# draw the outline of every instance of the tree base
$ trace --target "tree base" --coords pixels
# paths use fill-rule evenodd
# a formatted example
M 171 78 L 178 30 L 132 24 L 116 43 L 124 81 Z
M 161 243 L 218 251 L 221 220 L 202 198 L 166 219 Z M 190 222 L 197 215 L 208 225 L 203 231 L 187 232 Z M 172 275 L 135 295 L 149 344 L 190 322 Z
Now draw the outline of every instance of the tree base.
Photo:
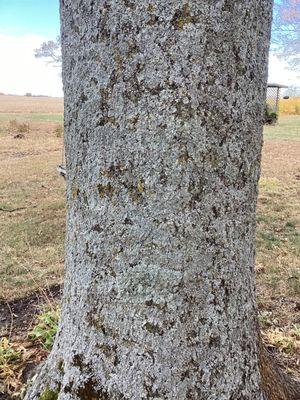
M 95 391 L 94 385 L 85 385 L 80 393 L 73 393 L 65 389 L 61 391 L 63 376 L 63 371 L 58 358 L 51 355 L 41 367 L 37 373 L 27 392 L 24 400 L 69 400 L 73 399 L 90 400 L 94 399 L 101 400 L 119 400 L 125 397 L 117 397 L 104 392 Z M 265 400 L 300 400 L 300 383 L 287 374 L 279 367 L 275 363 L 272 356 L 265 347 L 260 338 L 260 368 L 262 380 L 263 391 L 265 396 Z M 90 376 L 88 382 L 97 381 Z

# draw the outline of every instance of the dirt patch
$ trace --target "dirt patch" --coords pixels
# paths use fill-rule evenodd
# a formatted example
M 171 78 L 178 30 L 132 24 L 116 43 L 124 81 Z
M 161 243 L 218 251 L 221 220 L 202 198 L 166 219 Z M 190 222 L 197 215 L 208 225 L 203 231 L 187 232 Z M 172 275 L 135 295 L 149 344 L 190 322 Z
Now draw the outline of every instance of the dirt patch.
M 295 173 L 295 171 L 297 175 L 300 171 L 299 166 L 300 142 L 292 141 L 276 140 L 265 140 L 263 151 L 262 168 L 262 176 L 267 178 L 275 176 L 278 179 L 284 181 L 287 179 L 291 179 Z
M 0 161 L 5 160 L 8 158 L 22 158 L 27 157 L 36 156 L 44 154 L 48 154 L 50 152 L 61 152 L 61 148 L 57 148 L 55 149 L 43 151 L 36 151 L 18 152 L 2 152 L 0 156 Z
M 5 339 L 12 352 L 14 350 L 17 358 L 6 363 L 1 364 L 0 395 L 0 400 L 7 400 L 20 399 L 23 385 L 34 376 L 38 367 L 47 356 L 49 352 L 38 340 L 33 341 L 29 339 L 28 333 L 32 330 L 37 321 L 36 316 L 42 312 L 48 305 L 52 307 L 60 301 L 62 292 L 62 286 L 57 284 L 50 287 L 36 291 L 25 297 L 16 299 L 10 301 L 0 300 L 0 336 L 2 349 L 6 348 L 2 346 Z
M 31 328 L 33 324 L 35 317 L 45 305 L 54 303 L 60 300 L 62 291 L 62 285 L 57 284 L 52 286 L 51 287 L 36 291 L 26 297 L 9 301 L 0 300 L 0 337 L 7 336 L 14 338 L 24 337 Z

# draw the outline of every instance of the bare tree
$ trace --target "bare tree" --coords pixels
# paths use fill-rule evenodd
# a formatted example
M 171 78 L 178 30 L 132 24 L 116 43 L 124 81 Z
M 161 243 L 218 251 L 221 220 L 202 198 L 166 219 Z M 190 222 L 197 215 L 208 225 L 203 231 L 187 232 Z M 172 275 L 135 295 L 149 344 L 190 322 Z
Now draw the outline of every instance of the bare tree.
M 155 399 L 235 400 L 292 399 L 276 374 L 270 369 L 267 355 L 260 347 L 257 326 L 254 280 L 254 252 L 255 218 L 262 138 L 262 124 L 265 98 L 272 0 L 227 1 L 191 0 L 187 3 L 180 0 L 165 1 L 81 0 L 61 0 L 61 7 L 67 174 L 67 231 L 66 272 L 61 322 L 52 352 L 26 395 L 27 400 Z
M 286 59 L 293 68 L 299 67 L 300 61 L 300 0 L 277 0 L 274 5 L 272 39 L 274 51 L 278 53 L 282 58 Z
M 58 36 L 55 41 L 49 40 L 51 41 L 43 42 L 41 45 L 38 49 L 35 49 L 34 54 L 36 58 L 42 58 L 46 59 L 47 63 L 51 64 L 54 66 L 61 67 L 61 60 L 62 62 L 61 53 L 61 49 L 60 36 Z

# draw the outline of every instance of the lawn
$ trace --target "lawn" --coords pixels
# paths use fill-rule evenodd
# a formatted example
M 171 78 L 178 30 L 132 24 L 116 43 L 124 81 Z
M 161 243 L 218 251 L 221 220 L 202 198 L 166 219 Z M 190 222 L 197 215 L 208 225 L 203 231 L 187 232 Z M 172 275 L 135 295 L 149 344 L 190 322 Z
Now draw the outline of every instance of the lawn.
M 61 163 L 63 142 L 62 133 L 62 99 L 57 99 L 16 97 L 15 102 L 12 96 L 0 96 L 0 222 L 1 226 L 0 237 L 1 248 L 0 259 L 0 291 L 3 302 L 25 296 L 34 291 L 63 282 L 65 218 L 65 203 L 64 199 L 65 183 L 56 171 L 56 166 Z M 300 193 L 300 116 L 281 116 L 278 125 L 265 128 L 259 198 L 257 217 L 257 255 L 256 262 L 259 314 L 265 340 L 287 369 L 300 376 L 299 360 L 300 356 L 300 237 L 299 233 L 300 219 L 299 201 Z
M 277 124 L 273 126 L 266 126 L 264 130 L 264 136 L 265 140 L 274 139 L 280 140 L 295 141 L 300 141 L 300 115 L 290 115 L 288 116 L 281 116 Z
M 281 352 L 281 360 L 287 368 L 300 376 L 299 362 L 300 356 L 300 218 L 300 116 L 281 116 L 277 126 L 265 127 L 261 177 L 259 185 L 259 197 L 257 215 L 256 256 L 257 288 L 259 308 L 264 337 L 271 347 Z

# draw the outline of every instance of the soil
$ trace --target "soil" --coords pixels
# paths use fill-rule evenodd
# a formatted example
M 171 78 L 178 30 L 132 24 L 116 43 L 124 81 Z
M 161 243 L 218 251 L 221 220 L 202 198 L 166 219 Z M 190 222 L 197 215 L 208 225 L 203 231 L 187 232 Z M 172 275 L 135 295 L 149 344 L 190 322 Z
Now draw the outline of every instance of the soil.
M 36 320 L 35 316 L 39 314 L 47 305 L 56 303 L 61 300 L 62 289 L 62 285 L 57 284 L 45 289 L 36 291 L 25 297 L 8 301 L 0 300 L 0 337 L 9 337 L 11 342 L 20 344 L 30 351 L 31 355 L 22 368 L 20 383 L 24 384 L 34 375 L 39 364 L 47 357 L 48 353 L 46 350 L 42 349 L 40 345 L 28 341 L 28 333 L 33 327 Z M 283 354 L 279 352 L 277 348 L 265 342 L 266 348 L 276 364 L 286 371 L 291 373 L 291 369 L 296 370 L 300 361 L 296 359 L 283 357 Z M 7 393 L 0 393 L 0 400 L 13 400 L 17 397 L 12 397 Z M 294 375 L 295 379 L 299 377 Z
M 47 303 L 52 304 L 60 299 L 62 290 L 62 285 L 53 285 L 51 287 L 36 291 L 23 298 L 6 301 L 4 300 L 0 301 L 0 338 L 4 336 L 8 336 L 14 339 L 16 338 L 20 339 L 26 335 L 33 325 L 36 316 Z
M 47 288 L 36 291 L 25 297 L 8 301 L 0 300 L 0 338 L 4 337 L 8 337 L 10 342 L 25 349 L 28 356 L 20 366 L 17 386 L 19 387 L 27 382 L 35 373 L 37 366 L 48 356 L 48 351 L 42 348 L 40 344 L 28 340 L 28 333 L 33 327 L 36 321 L 36 316 L 44 309 L 47 304 L 51 305 L 55 304 L 60 300 L 62 292 L 62 285 L 57 284 Z M 0 400 L 14 400 L 17 399 L 6 392 L 2 392 L 0 384 Z

